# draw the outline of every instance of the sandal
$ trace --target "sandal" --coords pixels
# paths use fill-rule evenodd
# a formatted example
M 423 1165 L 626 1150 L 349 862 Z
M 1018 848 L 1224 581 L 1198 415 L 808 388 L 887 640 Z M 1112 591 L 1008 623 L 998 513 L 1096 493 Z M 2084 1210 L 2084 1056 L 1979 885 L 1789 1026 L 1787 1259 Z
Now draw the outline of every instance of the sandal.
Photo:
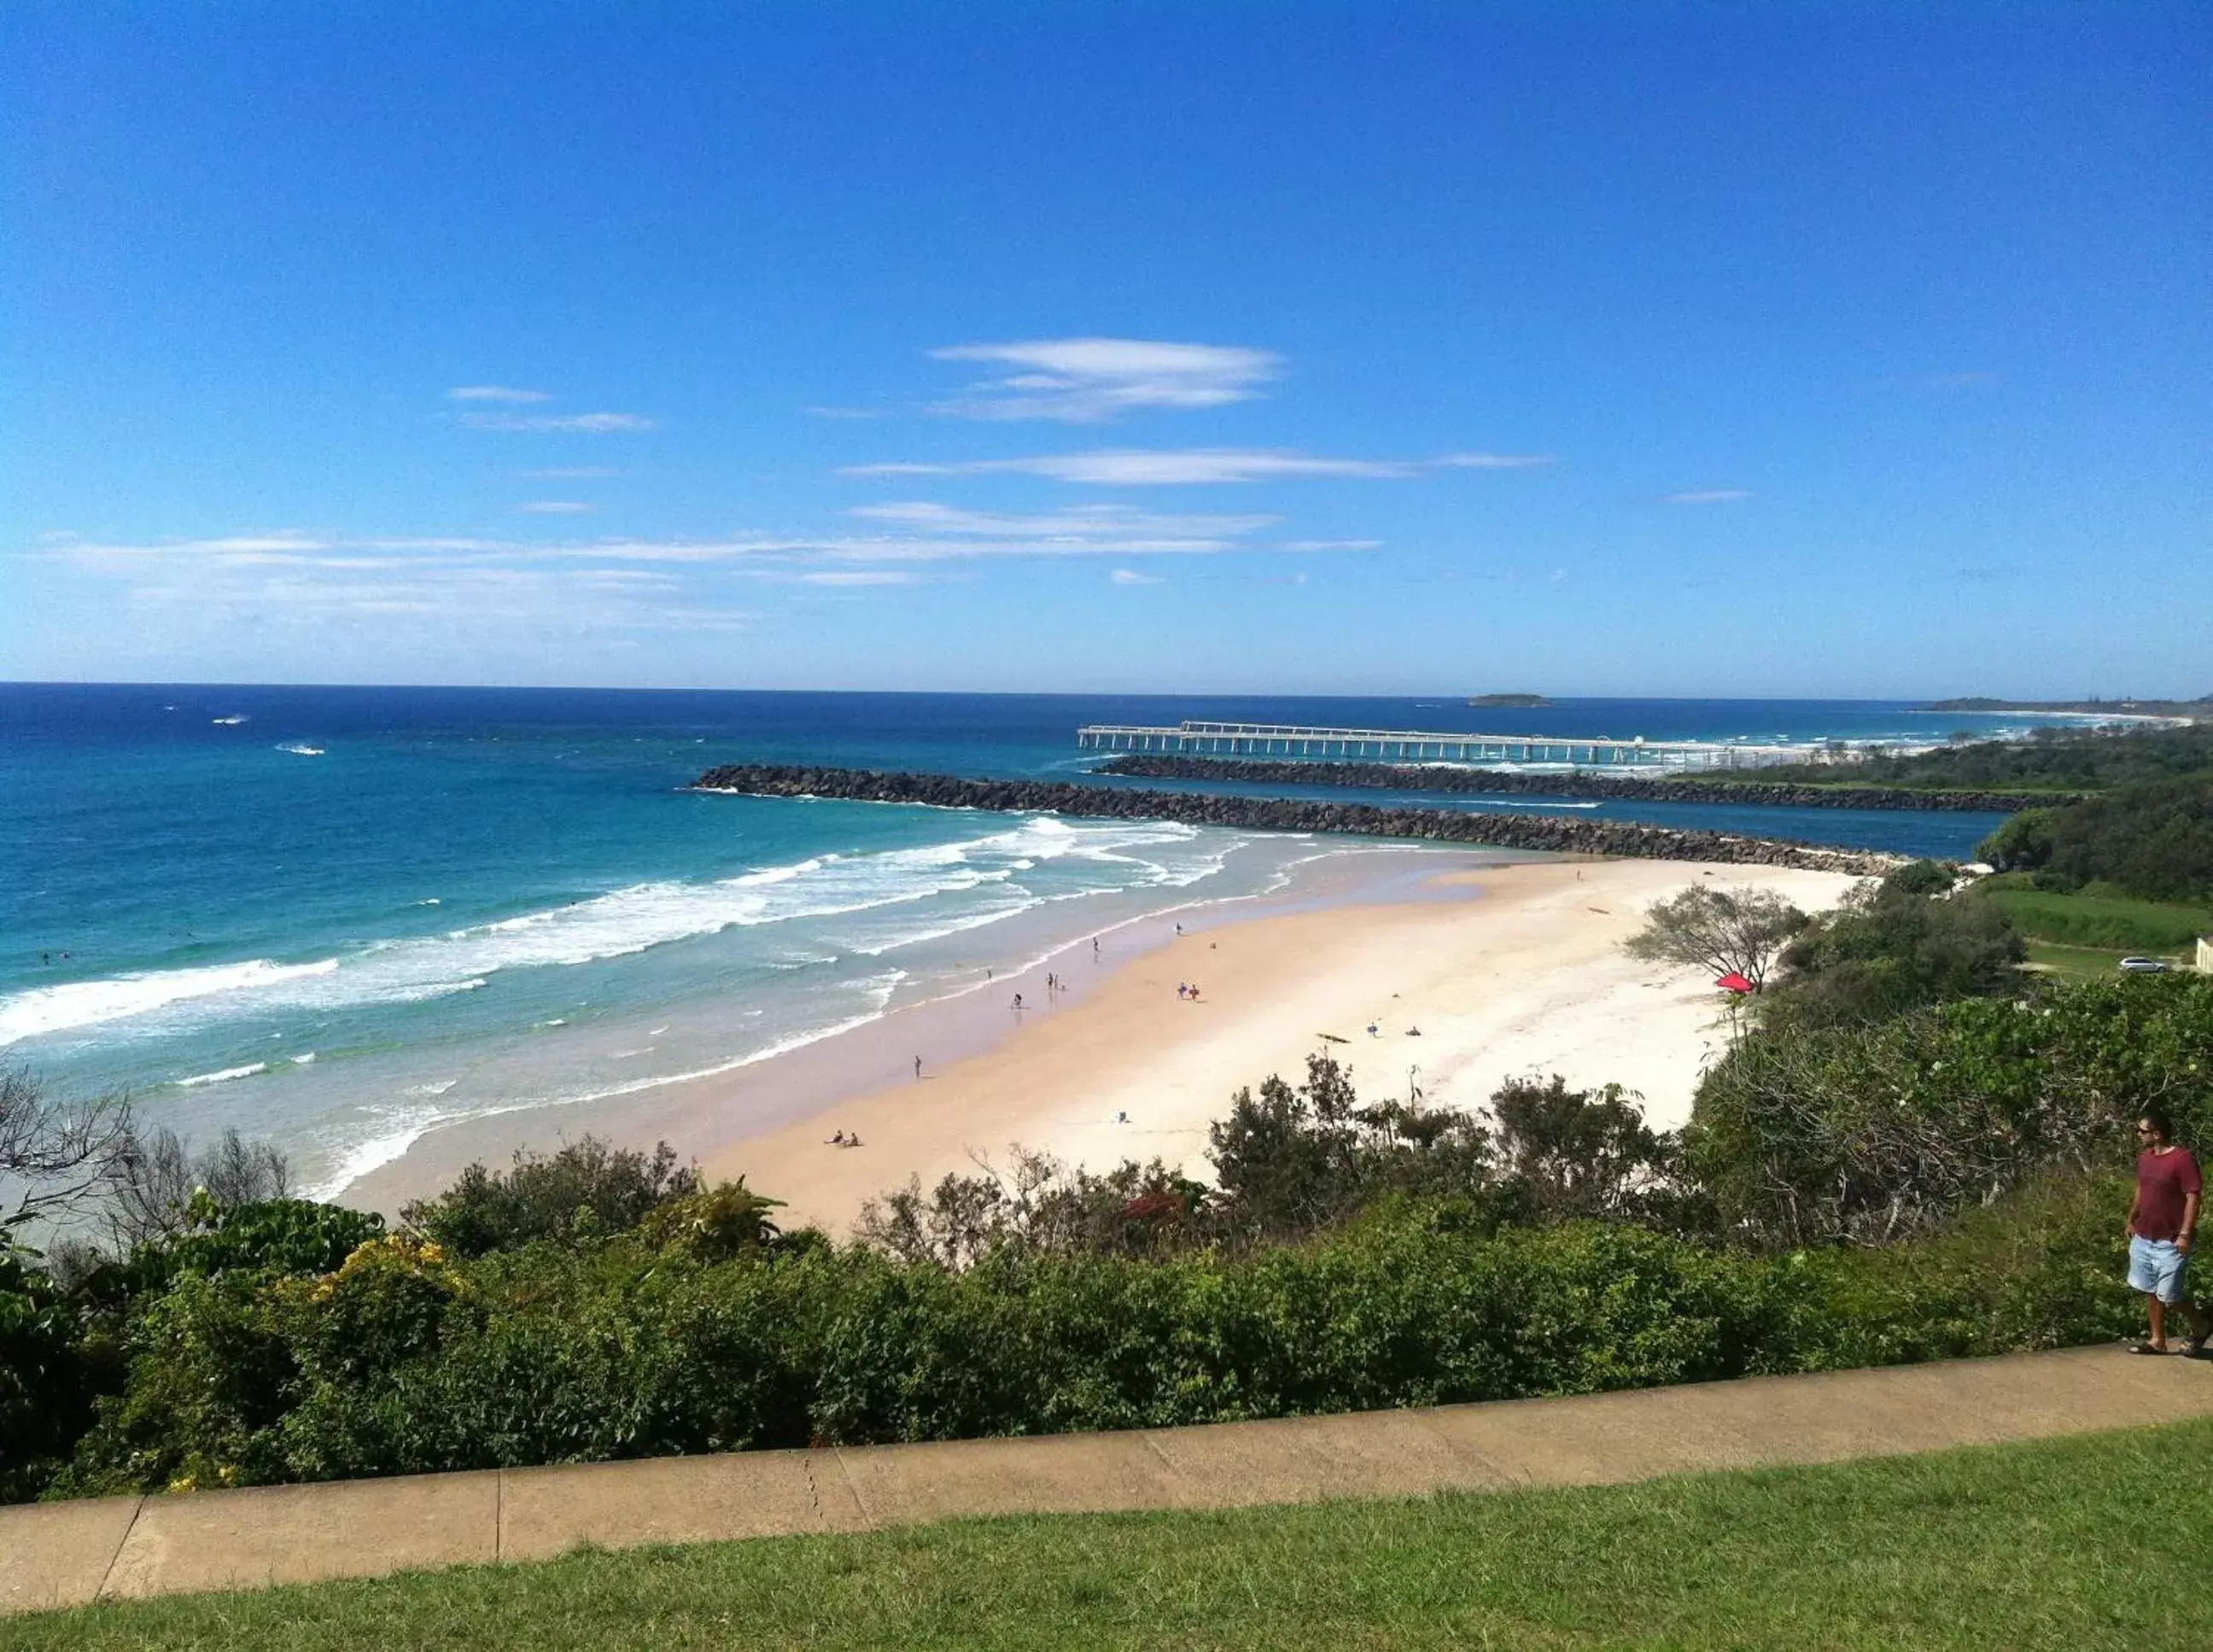
M 2148 1342 L 2131 1344 L 2128 1351 L 2131 1354 L 2143 1356 L 2167 1356 L 2172 1351 L 2165 1346 L 2155 1345 Z

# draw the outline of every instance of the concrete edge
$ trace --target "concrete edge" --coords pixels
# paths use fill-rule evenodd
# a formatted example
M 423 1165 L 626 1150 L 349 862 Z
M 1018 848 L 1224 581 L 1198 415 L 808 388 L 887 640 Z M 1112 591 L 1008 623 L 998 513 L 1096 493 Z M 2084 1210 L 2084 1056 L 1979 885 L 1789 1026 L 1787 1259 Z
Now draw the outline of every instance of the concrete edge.
M 120 1599 L 386 1575 L 397 1570 L 547 1560 L 587 1543 L 608 1547 L 869 1531 L 953 1519 L 1041 1513 L 1206 1509 L 1622 1483 L 1680 1473 L 1808 1465 L 2040 1439 L 2213 1416 L 2213 1365 L 2132 1358 L 2102 1347 L 1548 1398 L 1152 1429 L 647 1459 L 0 1508 L 0 1616 Z

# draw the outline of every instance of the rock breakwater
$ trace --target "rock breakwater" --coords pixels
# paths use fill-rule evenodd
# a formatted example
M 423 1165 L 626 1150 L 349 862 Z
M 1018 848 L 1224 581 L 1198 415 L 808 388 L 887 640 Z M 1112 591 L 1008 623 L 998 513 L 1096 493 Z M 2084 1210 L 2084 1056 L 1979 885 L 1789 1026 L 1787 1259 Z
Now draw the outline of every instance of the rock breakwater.
M 1384 763 L 1263 760 L 1136 754 L 1117 757 L 1093 771 L 1125 777 L 1277 784 L 1337 785 L 1458 794 L 1481 794 L 1859 809 L 2010 812 L 2078 801 L 2077 795 L 1978 789 L 1920 790 L 1902 788 L 1581 773 L 1531 773 Z
M 1772 865 L 1876 876 L 1907 863 L 1904 856 L 1710 831 L 1679 829 L 1619 820 L 1566 820 L 1459 810 L 1381 807 L 1361 803 L 1166 792 L 1049 782 L 976 780 L 931 774 L 783 765 L 726 765 L 708 771 L 693 783 L 698 790 L 776 797 L 814 797 L 1015 812 L 1045 812 L 1095 818 L 1164 820 L 1194 825 L 1436 841 L 1515 850 L 1686 861 Z

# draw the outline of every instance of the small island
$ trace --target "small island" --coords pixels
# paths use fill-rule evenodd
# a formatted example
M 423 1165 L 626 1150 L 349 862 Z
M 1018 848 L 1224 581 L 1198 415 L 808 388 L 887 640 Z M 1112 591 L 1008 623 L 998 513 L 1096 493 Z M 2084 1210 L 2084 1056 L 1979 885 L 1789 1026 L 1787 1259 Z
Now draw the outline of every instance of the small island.
M 1545 696 L 1532 693 L 1492 693 L 1471 697 L 1466 703 L 1472 707 L 1512 708 L 1539 708 L 1549 706 L 1551 703 Z

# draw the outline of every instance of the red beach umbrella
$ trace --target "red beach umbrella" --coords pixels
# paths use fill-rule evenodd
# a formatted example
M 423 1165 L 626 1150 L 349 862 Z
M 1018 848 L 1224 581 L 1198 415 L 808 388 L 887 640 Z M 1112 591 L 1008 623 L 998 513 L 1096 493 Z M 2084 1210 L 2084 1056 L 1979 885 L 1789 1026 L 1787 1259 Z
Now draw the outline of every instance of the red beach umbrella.
M 1718 978 L 1715 984 L 1719 987 L 1735 993 L 1743 994 L 1756 991 L 1755 984 L 1740 972 L 1732 972 Z

